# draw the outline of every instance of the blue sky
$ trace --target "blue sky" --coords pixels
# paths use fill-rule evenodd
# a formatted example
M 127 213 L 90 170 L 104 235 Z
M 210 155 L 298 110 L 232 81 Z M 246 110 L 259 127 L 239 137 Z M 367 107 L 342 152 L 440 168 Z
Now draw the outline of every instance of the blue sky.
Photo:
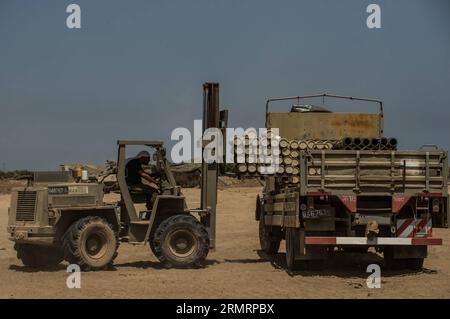
M 360 1 L 329 1 L 195 0 L 188 1 L 160 0 L 73 1 L 49 0 L 0 0 L 0 164 L 8 169 L 52 169 L 65 162 L 103 163 L 107 159 L 115 159 L 116 139 L 162 139 L 170 144 L 170 132 L 177 126 L 193 128 L 193 120 L 201 118 L 202 82 L 217 81 L 221 87 L 221 104 L 230 110 L 230 126 L 261 127 L 264 123 L 264 103 L 267 97 L 327 92 L 339 94 L 380 98 L 385 102 L 385 134 L 398 138 L 402 148 L 416 148 L 424 143 L 434 143 L 448 149 L 450 144 L 450 1 Z M 75 2 L 81 6 L 82 30 L 69 30 L 66 26 L 66 6 Z M 374 2 L 381 6 L 382 29 L 371 30 L 366 27 L 366 6 Z M 375 110 L 371 105 L 350 105 L 331 103 L 336 110 L 365 111 Z

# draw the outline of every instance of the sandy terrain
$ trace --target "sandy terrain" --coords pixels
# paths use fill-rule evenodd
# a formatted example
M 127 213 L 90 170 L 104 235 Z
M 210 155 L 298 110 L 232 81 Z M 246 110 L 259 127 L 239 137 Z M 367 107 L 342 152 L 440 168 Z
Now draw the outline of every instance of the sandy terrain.
M 51 271 L 38 271 L 24 267 L 15 257 L 12 242 L 8 241 L 5 229 L 7 222 L 7 208 L 9 204 L 9 195 L 0 195 L 0 298 L 51 298 L 55 297 L 70 298 L 114 297 L 159 298 L 252 298 L 339 298 L 450 298 L 450 230 L 435 229 L 435 236 L 444 237 L 444 246 L 432 247 L 423 271 L 382 272 L 382 289 L 367 289 L 366 284 L 366 264 L 383 261 L 375 255 L 341 255 L 330 260 L 327 272 L 303 272 L 288 274 L 284 269 L 284 250 L 271 262 L 261 258 L 258 249 L 257 224 L 253 219 L 254 202 L 258 187 L 224 189 L 219 191 L 218 220 L 218 250 L 209 254 L 207 267 L 203 269 L 189 270 L 161 269 L 156 259 L 152 256 L 148 247 L 134 246 L 124 244 L 120 247 L 114 270 L 97 272 L 83 273 L 81 289 L 67 289 L 66 284 L 67 274 L 63 263 L 59 269 Z M 186 189 L 185 193 L 191 206 L 198 206 L 199 189 Z

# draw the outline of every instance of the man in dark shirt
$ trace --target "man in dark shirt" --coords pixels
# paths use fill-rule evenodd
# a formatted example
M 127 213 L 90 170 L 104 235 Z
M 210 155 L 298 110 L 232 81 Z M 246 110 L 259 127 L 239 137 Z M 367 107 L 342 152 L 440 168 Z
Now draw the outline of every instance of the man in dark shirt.
M 157 193 L 157 181 L 153 179 L 151 175 L 145 172 L 142 165 L 147 165 L 150 160 L 150 154 L 146 151 L 142 151 L 137 154 L 137 156 L 128 161 L 125 168 L 126 176 L 126 182 L 132 191 L 137 192 L 143 192 L 146 196 L 146 202 L 147 210 L 152 210 L 152 199 L 153 195 Z

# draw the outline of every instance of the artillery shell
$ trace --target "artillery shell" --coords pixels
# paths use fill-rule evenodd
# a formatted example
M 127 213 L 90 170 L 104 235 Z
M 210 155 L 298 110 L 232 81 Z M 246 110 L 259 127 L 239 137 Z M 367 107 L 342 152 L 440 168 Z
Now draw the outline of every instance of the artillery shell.
M 299 149 L 304 150 L 308 148 L 308 144 L 304 141 L 300 141 L 299 144 Z
M 289 148 L 286 148 L 282 149 L 282 155 L 285 156 L 289 156 L 290 154 L 290 150 Z
M 251 173 L 255 173 L 257 169 L 257 166 L 254 164 L 249 164 L 247 167 L 248 172 Z
M 266 173 L 269 174 L 274 174 L 275 172 L 275 167 L 271 166 L 267 166 L 266 169 Z
M 289 166 L 285 166 L 285 172 L 288 174 L 292 174 L 293 172 L 293 167 Z
M 297 176 L 292 176 L 291 179 L 291 183 L 296 184 L 298 184 L 300 182 L 300 178 Z
M 265 174 L 267 170 L 266 171 L 266 166 L 261 165 L 257 167 L 257 170 L 259 174 Z
M 291 150 L 295 150 L 298 149 L 299 145 L 297 141 L 296 140 L 292 140 L 290 143 L 290 146 Z
M 248 172 L 247 171 L 247 165 L 245 164 L 238 164 L 238 168 L 237 166 L 239 172 L 242 173 Z
M 286 139 L 282 138 L 279 143 L 279 146 L 282 148 L 287 148 L 289 147 L 289 143 Z
M 296 150 L 292 150 L 290 153 L 290 156 L 295 158 L 299 157 L 300 153 Z
M 281 152 L 280 148 L 276 147 L 275 148 L 271 148 L 271 155 L 275 156 L 279 156 L 281 153 Z
M 282 167 L 281 164 L 278 168 L 277 173 L 280 174 L 284 174 L 285 170 L 283 165 Z
M 292 163 L 292 158 L 288 157 L 284 157 L 283 159 L 283 163 L 286 165 L 291 165 Z

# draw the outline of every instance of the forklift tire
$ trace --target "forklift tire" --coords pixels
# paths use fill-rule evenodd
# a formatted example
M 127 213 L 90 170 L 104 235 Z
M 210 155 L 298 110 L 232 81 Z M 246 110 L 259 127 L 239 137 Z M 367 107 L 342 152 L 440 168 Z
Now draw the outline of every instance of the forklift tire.
M 35 268 L 51 268 L 56 266 L 62 262 L 64 258 L 62 251 L 59 247 L 47 246 L 43 246 L 27 244 L 19 244 L 17 243 L 13 246 L 17 253 L 17 258 L 20 259 L 25 266 Z
M 153 242 L 150 246 L 155 255 L 162 264 L 168 268 L 180 268 L 199 267 L 203 265 L 209 251 L 209 238 L 207 230 L 197 219 L 190 215 L 183 215 L 179 214 L 168 218 L 161 222 L 154 234 Z
M 271 232 L 270 226 L 266 226 L 265 224 L 265 220 L 263 212 L 261 210 L 259 220 L 259 236 L 260 246 L 262 251 L 269 255 L 278 253 L 281 241 L 281 238 L 276 236 L 272 233 Z
M 69 227 L 64 236 L 63 241 L 63 246 L 65 259 L 71 264 L 78 264 L 83 271 L 105 269 L 112 265 L 113 261 L 117 256 L 117 252 L 119 244 L 118 234 L 114 231 L 113 226 L 104 219 L 97 216 L 88 216 L 76 221 Z

